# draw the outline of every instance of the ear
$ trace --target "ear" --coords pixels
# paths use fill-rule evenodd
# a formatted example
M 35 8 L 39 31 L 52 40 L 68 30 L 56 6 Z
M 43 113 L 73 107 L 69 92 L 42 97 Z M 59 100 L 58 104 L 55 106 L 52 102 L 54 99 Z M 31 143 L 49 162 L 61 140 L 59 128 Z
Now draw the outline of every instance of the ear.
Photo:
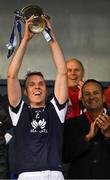
M 28 90 L 24 89 L 24 95 L 27 96 L 27 91 Z
M 103 94 L 103 103 L 105 103 L 105 94 Z
M 84 101 L 82 97 L 81 100 L 81 101 L 84 107 Z

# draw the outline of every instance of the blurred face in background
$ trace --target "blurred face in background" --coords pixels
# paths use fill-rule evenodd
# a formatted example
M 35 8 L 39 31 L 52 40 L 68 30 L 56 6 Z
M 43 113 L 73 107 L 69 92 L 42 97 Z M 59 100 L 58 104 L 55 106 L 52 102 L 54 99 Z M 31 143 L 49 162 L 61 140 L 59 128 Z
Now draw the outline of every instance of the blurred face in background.
M 76 87 L 78 85 L 79 81 L 82 81 L 84 76 L 84 70 L 83 66 L 80 62 L 79 60 L 75 59 L 70 59 L 72 60 L 67 60 L 67 71 L 68 83 L 68 87 Z
M 88 111 L 102 111 L 103 107 L 103 104 L 105 101 L 104 93 L 103 92 L 100 85 L 94 82 L 88 82 L 87 85 L 86 83 L 82 89 L 82 101 L 85 107 Z

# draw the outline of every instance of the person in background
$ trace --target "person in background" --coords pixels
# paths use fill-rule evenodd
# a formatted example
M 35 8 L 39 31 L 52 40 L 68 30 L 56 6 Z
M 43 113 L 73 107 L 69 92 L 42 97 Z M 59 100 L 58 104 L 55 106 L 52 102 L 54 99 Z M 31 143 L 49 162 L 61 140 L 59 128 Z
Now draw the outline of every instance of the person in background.
M 12 137 L 11 133 L 10 135 L 10 131 L 12 128 L 12 124 L 8 111 L 8 100 L 7 95 L 2 96 L 1 94 L 0 96 L 0 179 L 8 179 L 10 178 L 9 165 L 9 161 L 8 154 L 9 156 L 8 149 L 8 144 L 10 140 Z
M 104 94 L 105 92 L 105 100 L 106 104 L 110 111 L 110 86 L 109 86 L 105 89 Z
M 23 58 L 30 40 L 35 35 L 29 31 L 29 26 L 32 22 L 34 15 L 25 22 L 24 34 L 21 42 L 9 66 L 7 74 L 8 94 L 10 106 L 9 109 L 10 114 L 13 123 L 15 135 L 15 157 L 16 161 L 15 162 L 16 174 L 18 174 L 18 180 L 24 179 L 49 180 L 57 180 L 55 179 L 63 180 L 62 167 L 62 154 L 63 132 L 63 125 L 67 108 L 68 91 L 67 84 L 67 70 L 65 61 L 64 56 L 54 34 L 50 21 L 45 16 L 41 17 L 44 18 L 46 22 L 47 26 L 50 30 L 51 39 L 48 43 L 50 47 L 53 59 L 57 72 L 54 89 L 54 96 L 46 105 L 46 98 L 47 92 L 46 83 L 43 74 L 40 72 L 32 72 L 27 75 L 25 83 L 25 90 L 24 92 L 28 99 L 28 103 L 25 103 L 22 98 L 21 91 L 20 83 L 18 78 L 18 74 L 23 61 Z
M 84 82 L 83 83 L 84 73 L 85 72 L 82 62 L 77 59 L 69 59 L 66 61 L 67 67 L 67 71 L 68 87 L 69 98 L 68 109 L 66 115 L 66 119 L 77 116 L 81 114 L 83 110 L 83 106 L 81 102 L 81 88 Z
M 110 115 L 104 107 L 105 98 L 104 93 L 104 89 L 101 83 L 98 81 L 94 79 L 90 79 L 86 81 L 85 82 L 82 87 L 82 101 L 86 110 L 86 112 L 79 116 L 72 118 L 65 122 L 64 135 L 63 157 L 63 161 L 66 163 L 70 162 L 70 165 L 68 173 L 68 179 L 110 179 Z
M 74 58 L 66 60 L 67 70 L 68 89 L 68 94 L 69 98 L 67 111 L 66 115 L 65 120 L 69 120 L 67 119 L 72 118 L 81 114 L 82 114 L 84 108 L 82 103 L 81 100 L 81 88 L 84 82 L 83 83 L 84 73 L 85 72 L 82 62 L 77 59 Z M 69 167 L 69 163 L 67 164 L 63 163 L 63 173 L 66 180 L 68 172 Z

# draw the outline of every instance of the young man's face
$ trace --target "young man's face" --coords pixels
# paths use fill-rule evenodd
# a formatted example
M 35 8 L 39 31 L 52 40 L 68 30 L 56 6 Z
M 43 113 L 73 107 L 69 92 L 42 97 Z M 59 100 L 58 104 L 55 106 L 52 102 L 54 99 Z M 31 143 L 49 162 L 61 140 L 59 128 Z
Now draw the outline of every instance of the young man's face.
M 78 61 L 73 60 L 68 62 L 67 63 L 67 69 L 68 83 L 68 87 L 73 87 L 77 86 L 78 82 L 81 81 L 82 81 L 84 75 L 84 71 L 81 66 L 80 63 L 76 62 Z
M 87 83 L 83 88 L 82 91 L 82 100 L 84 105 L 87 110 L 99 110 L 103 108 L 104 99 L 104 95 L 101 89 L 100 85 L 96 84 L 98 83 L 92 82 Z
M 45 80 L 43 79 L 44 78 L 38 75 L 33 75 L 29 77 L 28 78 L 26 82 L 26 92 L 25 90 L 27 97 L 28 95 L 29 102 L 31 107 L 41 107 L 45 106 L 45 101 L 47 92 Z

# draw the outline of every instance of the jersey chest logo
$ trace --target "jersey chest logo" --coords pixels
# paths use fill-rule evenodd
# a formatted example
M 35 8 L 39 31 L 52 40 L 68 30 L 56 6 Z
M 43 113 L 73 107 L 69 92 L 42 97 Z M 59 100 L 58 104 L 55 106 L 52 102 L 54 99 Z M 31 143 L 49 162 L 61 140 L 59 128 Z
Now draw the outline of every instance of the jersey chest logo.
M 40 109 L 39 111 L 35 111 L 35 115 L 32 119 L 31 125 L 32 127 L 30 131 L 32 133 L 38 132 L 39 133 L 48 133 L 46 126 L 46 121 L 44 117 L 43 118 L 43 113 Z

